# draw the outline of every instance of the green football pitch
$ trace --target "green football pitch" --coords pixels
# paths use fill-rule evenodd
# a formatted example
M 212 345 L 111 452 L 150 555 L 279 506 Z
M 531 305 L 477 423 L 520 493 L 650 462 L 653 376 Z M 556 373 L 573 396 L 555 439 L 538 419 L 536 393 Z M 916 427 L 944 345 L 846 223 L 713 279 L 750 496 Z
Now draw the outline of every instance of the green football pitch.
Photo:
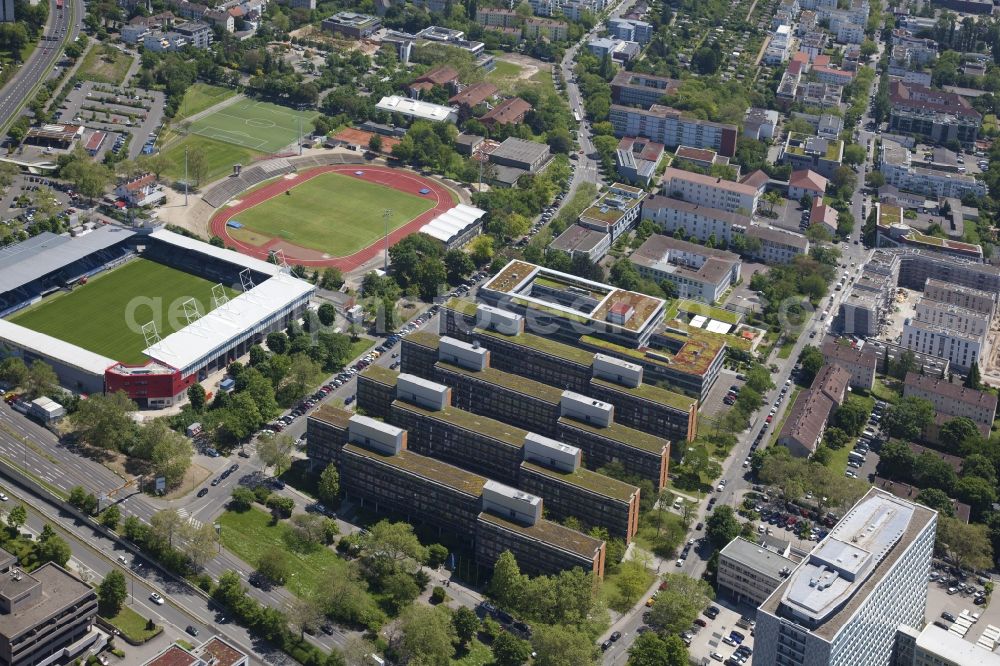
M 245 99 L 220 109 L 190 124 L 188 132 L 266 153 L 278 152 L 296 142 L 300 136 L 313 132 L 312 121 L 320 114 L 315 111 L 300 111 L 266 102 Z
M 291 194 L 276 196 L 238 214 L 235 219 L 254 235 L 283 239 L 301 247 L 313 249 L 334 257 L 348 256 L 382 238 L 385 232 L 384 210 L 389 209 L 393 212 L 389 222 L 390 232 L 437 205 L 435 200 L 406 193 L 389 187 L 334 173 L 325 173 L 316 176 L 290 189 Z M 229 234 L 241 238 L 240 230 L 229 229 Z
M 141 326 L 156 318 L 158 335 L 163 338 L 188 324 L 182 303 L 189 298 L 194 298 L 202 315 L 213 308 L 212 295 L 213 282 L 156 262 L 143 259 L 136 259 L 116 269 L 93 278 L 86 284 L 44 299 L 38 304 L 12 317 L 12 322 L 119 361 L 139 364 L 147 359 L 141 352 L 147 347 Z M 230 298 L 239 293 L 226 287 Z

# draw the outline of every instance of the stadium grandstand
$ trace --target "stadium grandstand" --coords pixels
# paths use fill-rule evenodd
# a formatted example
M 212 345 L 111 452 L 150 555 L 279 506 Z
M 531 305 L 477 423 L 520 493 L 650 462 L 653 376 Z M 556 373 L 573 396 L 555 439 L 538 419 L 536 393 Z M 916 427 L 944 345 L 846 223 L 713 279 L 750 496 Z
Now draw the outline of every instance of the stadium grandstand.
M 146 232 L 103 226 L 74 237 L 43 234 L 22 243 L 0 249 L 0 316 L 9 316 L 56 293 L 70 291 L 85 283 L 86 279 L 140 257 L 210 281 L 214 308 L 206 313 L 185 311 L 188 324 L 161 338 L 154 323 L 135 334 L 144 338 L 143 363 L 129 363 L 93 352 L 45 333 L 0 318 L 0 356 L 11 354 L 23 357 L 28 362 L 39 358 L 52 365 L 64 387 L 82 393 L 123 390 L 142 407 L 163 408 L 185 400 L 187 388 L 241 356 L 273 331 L 282 329 L 304 312 L 315 286 L 291 276 L 285 268 L 162 229 Z M 94 316 L 113 317 L 122 313 L 94 312 Z
M 482 228 L 482 218 L 486 215 L 485 211 L 475 207 L 460 203 L 453 208 L 439 215 L 420 228 L 420 232 L 428 235 L 444 243 L 447 249 L 462 246 L 480 233 Z

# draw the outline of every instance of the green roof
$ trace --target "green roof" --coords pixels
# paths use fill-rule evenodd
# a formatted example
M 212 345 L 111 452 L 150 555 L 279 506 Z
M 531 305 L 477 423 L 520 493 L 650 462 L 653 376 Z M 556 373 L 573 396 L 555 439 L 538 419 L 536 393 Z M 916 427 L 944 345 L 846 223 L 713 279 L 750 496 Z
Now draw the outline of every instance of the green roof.
M 471 316 L 476 314 L 478 306 L 476 302 L 468 299 L 455 297 L 450 299 L 444 304 L 444 308 L 449 309 Z
M 354 444 L 345 444 L 344 451 L 349 451 L 370 459 L 378 461 L 475 497 L 481 496 L 483 487 L 488 479 L 432 458 L 414 453 L 404 449 L 394 455 L 383 454 Z
M 528 431 L 518 428 L 487 417 L 477 415 L 470 412 L 449 406 L 439 410 L 430 410 L 408 402 L 396 400 L 393 404 L 401 408 L 421 415 L 427 418 L 438 420 L 472 432 L 479 433 L 518 448 L 522 448 Z
M 704 376 L 713 361 L 725 344 L 731 344 L 736 347 L 748 347 L 748 343 L 734 336 L 723 336 L 672 322 L 670 326 L 686 329 L 691 334 L 687 336 L 662 330 L 657 333 L 683 343 L 677 353 L 656 349 L 635 349 L 616 344 L 591 335 L 581 336 L 581 343 L 604 350 L 613 355 L 623 355 L 643 363 L 658 365 L 667 369 L 696 376 Z
M 678 299 L 675 304 L 677 310 L 697 315 L 702 315 L 733 325 L 739 324 L 743 317 L 738 313 L 687 299 Z
M 526 346 L 536 351 L 586 366 L 592 366 L 593 360 L 593 352 L 586 351 L 560 342 L 528 333 L 521 333 L 515 336 L 503 334 L 491 329 L 475 328 L 476 333 L 506 341 L 515 344 Z
M 479 379 L 484 382 L 512 390 L 556 405 L 561 402 L 562 390 L 530 379 L 508 373 L 488 367 L 479 371 L 474 371 L 439 360 L 435 365 L 450 371 Z
M 399 372 L 390 369 L 386 367 L 372 364 L 374 365 L 370 365 L 361 372 L 361 376 L 386 385 L 395 386 L 399 376 Z
M 479 514 L 480 519 L 511 531 L 516 532 L 546 544 L 550 544 L 563 549 L 580 555 L 588 559 L 593 558 L 599 548 L 602 541 L 548 520 L 541 519 L 533 525 L 524 525 L 490 513 L 484 512 Z
M 404 338 L 404 342 L 413 343 L 417 344 L 421 346 L 433 349 L 439 349 L 440 336 L 430 332 L 422 330 L 418 330 L 411 333 Z
M 697 404 L 697 399 L 673 392 L 663 388 L 645 383 L 641 383 L 638 387 L 627 387 L 595 376 L 591 382 L 609 389 L 625 393 L 660 404 L 664 404 L 670 407 L 687 412 L 692 406 Z
M 638 491 L 638 487 L 599 473 L 584 468 L 580 468 L 572 472 L 556 470 L 524 460 L 522 467 L 567 483 L 578 486 L 583 489 L 600 495 L 627 502 Z
M 559 422 L 584 430 L 588 431 L 614 441 L 653 453 L 659 454 L 665 446 L 669 446 L 669 440 L 662 438 L 612 422 L 608 427 L 601 427 L 581 421 L 565 417 L 560 417 Z
M 337 427 L 346 429 L 349 424 L 349 419 L 355 414 L 351 411 L 328 404 L 321 404 L 316 410 L 309 414 L 309 418 L 324 422 Z

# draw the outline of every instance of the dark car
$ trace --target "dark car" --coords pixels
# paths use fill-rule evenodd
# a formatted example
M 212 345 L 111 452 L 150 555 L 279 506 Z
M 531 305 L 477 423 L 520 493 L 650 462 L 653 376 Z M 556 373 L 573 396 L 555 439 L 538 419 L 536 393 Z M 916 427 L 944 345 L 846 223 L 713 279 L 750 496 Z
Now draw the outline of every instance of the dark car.
M 195 637 L 199 635 L 199 630 L 195 627 L 192 625 L 188 625 L 186 628 L 186 632 L 192 636 L 196 636 Z
M 199 498 L 203 497 L 208 494 L 209 490 L 208 488 L 203 488 L 197 492 L 197 497 L 200 497 Z
M 702 522 L 698 522 L 695 528 L 697 532 L 702 530 L 704 526 Z
M 718 607 L 714 606 L 711 606 L 704 611 L 703 612 L 704 615 L 712 619 L 714 619 L 719 615 L 720 611 Z
M 619 631 L 615 631 L 610 635 L 610 639 L 613 643 L 614 642 L 618 641 L 621 637 L 621 633 Z
M 233 463 L 235 464 L 231 465 L 228 471 L 231 473 L 233 473 L 237 471 L 239 467 L 239 463 Z
M 612 643 L 613 642 L 609 639 L 610 640 L 605 640 L 601 645 L 601 649 L 602 651 L 606 651 L 611 647 Z
M 941 617 L 946 620 L 950 622 L 956 622 L 956 617 L 951 613 L 946 611 L 941 613 Z
M 211 483 L 212 486 L 218 486 L 222 479 L 219 477 L 214 478 Z

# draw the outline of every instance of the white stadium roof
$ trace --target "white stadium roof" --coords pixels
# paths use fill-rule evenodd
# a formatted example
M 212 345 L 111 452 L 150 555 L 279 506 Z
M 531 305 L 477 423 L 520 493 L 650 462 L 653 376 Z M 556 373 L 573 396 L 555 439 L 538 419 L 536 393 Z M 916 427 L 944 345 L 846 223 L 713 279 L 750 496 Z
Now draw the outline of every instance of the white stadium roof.
M 151 237 L 176 246 L 210 256 L 227 262 L 236 265 L 273 276 L 279 274 L 280 268 L 274 264 L 242 254 L 235 251 L 216 247 L 205 242 L 187 237 L 162 228 L 149 234 Z
M 56 360 L 63 365 L 74 367 L 91 374 L 103 376 L 106 369 L 116 364 L 115 360 L 105 357 L 59 339 L 4 320 L 0 318 L 0 339 L 22 349 L 28 349 L 40 356 Z
M 465 204 L 458 205 L 435 218 L 420 228 L 420 232 L 446 243 L 476 223 L 485 215 L 485 211 Z
M 207 360 L 229 348 L 242 336 L 248 338 L 261 329 L 263 325 L 286 308 L 309 298 L 315 289 L 313 285 L 284 273 L 278 273 L 254 288 L 235 297 L 226 304 L 208 313 L 193 323 L 173 333 L 142 352 L 153 359 L 187 374 Z

